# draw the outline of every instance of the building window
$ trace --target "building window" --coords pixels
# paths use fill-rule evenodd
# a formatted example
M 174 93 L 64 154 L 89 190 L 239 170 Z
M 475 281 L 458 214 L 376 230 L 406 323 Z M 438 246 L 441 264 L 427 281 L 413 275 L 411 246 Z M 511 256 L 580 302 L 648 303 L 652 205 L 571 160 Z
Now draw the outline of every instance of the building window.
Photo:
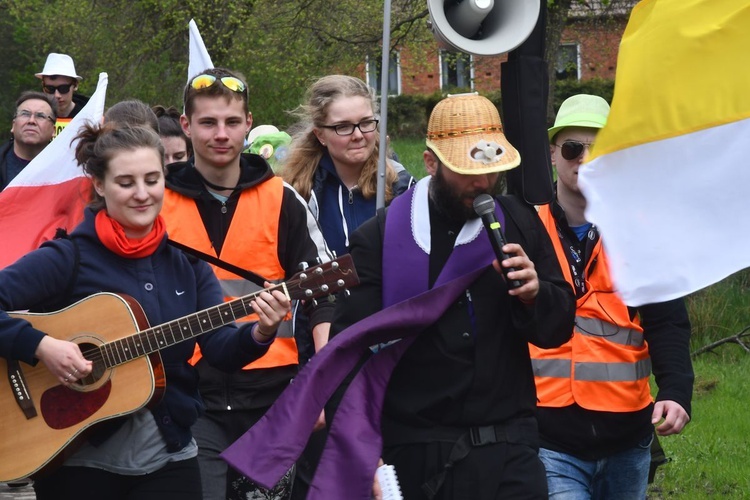
M 440 54 L 441 70 L 441 89 L 449 92 L 462 91 L 467 92 L 473 90 L 473 73 L 472 56 L 468 54 L 444 51 L 441 50 Z
M 367 81 L 369 86 L 375 89 L 376 93 L 380 96 L 381 92 L 381 80 L 382 54 L 375 56 L 368 56 L 367 63 Z M 400 78 L 400 67 L 399 56 L 397 52 L 393 52 L 390 57 L 389 64 L 388 95 L 398 95 L 401 93 Z
M 561 44 L 558 48 L 556 64 L 556 72 L 557 80 L 573 79 L 578 80 L 580 79 L 580 66 L 578 44 Z

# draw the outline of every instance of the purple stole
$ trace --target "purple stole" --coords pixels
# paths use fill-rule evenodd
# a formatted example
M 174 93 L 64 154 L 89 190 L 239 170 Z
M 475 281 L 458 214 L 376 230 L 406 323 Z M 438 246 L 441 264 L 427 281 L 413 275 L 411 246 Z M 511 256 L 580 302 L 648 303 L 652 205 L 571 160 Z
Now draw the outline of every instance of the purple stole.
M 475 238 L 483 231 L 481 227 L 461 245 L 456 246 L 432 289 L 427 290 L 429 255 L 420 236 L 429 235 L 429 217 L 426 201 L 429 178 L 425 178 L 413 189 L 392 201 L 386 221 L 383 254 L 383 301 L 384 309 L 352 325 L 336 336 L 312 358 L 259 422 L 221 454 L 230 465 L 262 486 L 272 488 L 300 456 L 323 407 L 370 346 L 400 340 L 374 353 L 363 365 L 345 392 L 330 427 L 327 441 L 308 494 L 308 500 L 337 498 L 370 499 L 373 479 L 382 450 L 380 422 L 385 391 L 392 372 L 402 355 L 420 333 L 438 320 L 443 313 L 491 264 L 494 256 L 488 237 Z

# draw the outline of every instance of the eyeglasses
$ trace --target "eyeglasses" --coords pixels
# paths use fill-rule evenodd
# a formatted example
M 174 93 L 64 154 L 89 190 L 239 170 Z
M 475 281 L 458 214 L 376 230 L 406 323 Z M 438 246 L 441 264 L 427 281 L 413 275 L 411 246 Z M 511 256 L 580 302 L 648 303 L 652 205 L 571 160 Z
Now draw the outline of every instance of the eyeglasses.
M 14 116 L 14 118 L 20 118 L 24 121 L 30 120 L 32 116 L 38 121 L 42 121 L 46 119 L 50 120 L 53 124 L 57 121 L 53 117 L 42 112 L 37 112 L 33 113 L 27 110 L 22 110 L 17 112 Z
M 217 77 L 209 74 L 204 74 L 195 77 L 190 83 L 190 85 L 193 89 L 198 90 L 209 88 L 217 82 Z M 244 93 L 246 90 L 246 85 L 240 79 L 230 76 L 225 76 L 218 79 L 224 86 L 233 91 L 239 93 Z
M 68 83 L 70 84 L 64 84 L 56 86 L 48 85 L 43 85 L 43 91 L 48 94 L 54 94 L 56 91 L 63 95 L 68 93 L 74 84 Z
M 562 145 L 555 144 L 555 146 L 560 148 L 562 157 L 567 160 L 574 160 L 580 157 L 586 147 L 590 149 L 593 145 L 593 143 L 583 143 L 578 141 L 568 140 L 569 141 L 564 141 Z
M 338 136 L 348 136 L 354 133 L 355 128 L 357 128 L 363 133 L 369 133 L 375 131 L 379 122 L 377 119 L 367 119 L 369 120 L 364 120 L 356 124 L 351 124 L 347 123 L 334 125 L 320 125 L 321 128 L 333 129 Z

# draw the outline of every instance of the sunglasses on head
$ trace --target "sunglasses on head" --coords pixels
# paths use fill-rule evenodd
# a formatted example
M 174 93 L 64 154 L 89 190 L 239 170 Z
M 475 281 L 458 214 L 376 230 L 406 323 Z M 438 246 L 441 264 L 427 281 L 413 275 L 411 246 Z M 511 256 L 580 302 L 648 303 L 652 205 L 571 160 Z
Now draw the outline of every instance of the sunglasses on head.
M 593 143 L 584 143 L 577 141 L 571 140 L 567 140 L 561 145 L 554 144 L 555 146 L 560 148 L 562 157 L 567 160 L 574 160 L 580 157 L 586 147 L 591 148 L 593 145 Z
M 68 93 L 74 84 L 64 84 L 56 86 L 48 85 L 43 85 L 43 91 L 48 94 L 54 94 L 56 91 L 63 95 Z
M 239 79 L 231 76 L 227 76 L 219 78 L 213 75 L 208 74 L 204 74 L 195 77 L 190 83 L 191 87 L 196 90 L 202 90 L 210 87 L 219 81 L 226 87 L 231 90 L 238 93 L 244 93 L 246 89 L 246 85 Z

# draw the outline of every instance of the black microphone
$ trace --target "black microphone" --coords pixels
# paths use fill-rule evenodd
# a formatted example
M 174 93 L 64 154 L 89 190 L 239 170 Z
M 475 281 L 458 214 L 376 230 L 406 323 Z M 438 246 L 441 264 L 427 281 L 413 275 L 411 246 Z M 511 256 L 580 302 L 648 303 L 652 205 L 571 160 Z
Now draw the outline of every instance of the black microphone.
M 500 263 L 511 256 L 502 251 L 502 247 L 507 244 L 501 231 L 501 226 L 495 215 L 495 202 L 491 195 L 485 194 L 481 194 L 474 199 L 473 206 L 474 210 L 481 218 L 497 258 Z M 518 279 L 509 279 L 507 273 L 517 270 L 514 268 L 507 268 L 500 265 L 501 269 L 506 279 L 507 285 L 509 289 L 520 287 L 523 284 Z

